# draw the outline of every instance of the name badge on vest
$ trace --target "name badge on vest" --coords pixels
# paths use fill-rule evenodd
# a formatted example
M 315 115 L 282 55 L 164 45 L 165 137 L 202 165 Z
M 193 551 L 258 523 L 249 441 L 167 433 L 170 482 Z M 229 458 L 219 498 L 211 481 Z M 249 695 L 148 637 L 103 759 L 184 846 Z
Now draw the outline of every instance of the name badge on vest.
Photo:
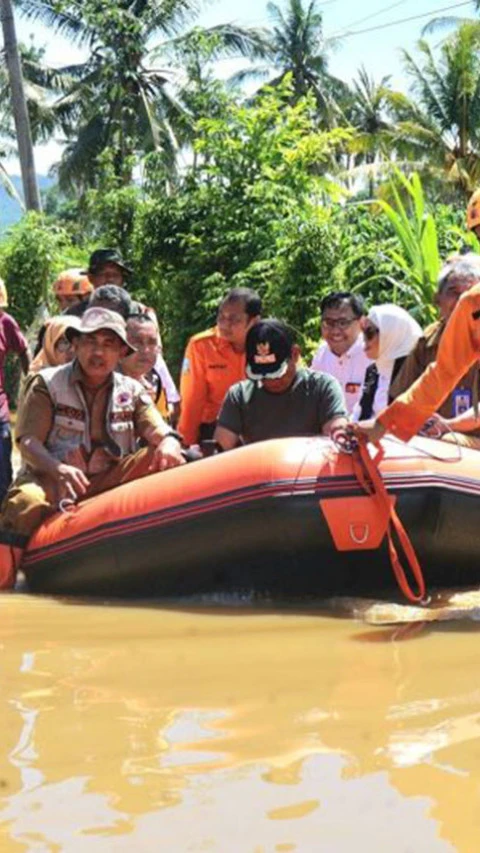
M 453 392 L 452 409 L 453 409 L 452 416 L 457 417 L 469 409 L 472 405 L 472 392 L 468 389 L 458 389 Z

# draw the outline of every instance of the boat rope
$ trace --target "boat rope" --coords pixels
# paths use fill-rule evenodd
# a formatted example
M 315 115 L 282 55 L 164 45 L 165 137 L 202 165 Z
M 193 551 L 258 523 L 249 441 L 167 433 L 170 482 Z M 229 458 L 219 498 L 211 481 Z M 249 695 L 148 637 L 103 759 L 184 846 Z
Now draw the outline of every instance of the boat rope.
M 383 449 L 379 446 L 376 455 L 372 458 L 369 454 L 366 441 L 360 437 L 352 451 L 353 469 L 358 481 L 367 494 L 374 495 L 384 504 L 388 511 L 388 524 L 386 532 L 390 561 L 398 586 L 405 597 L 413 603 L 426 604 L 426 588 L 422 570 L 411 541 L 396 511 L 393 499 L 388 493 L 380 473 L 379 464 L 383 456 Z M 412 588 L 399 556 L 394 540 L 395 533 L 415 582 L 417 593 Z

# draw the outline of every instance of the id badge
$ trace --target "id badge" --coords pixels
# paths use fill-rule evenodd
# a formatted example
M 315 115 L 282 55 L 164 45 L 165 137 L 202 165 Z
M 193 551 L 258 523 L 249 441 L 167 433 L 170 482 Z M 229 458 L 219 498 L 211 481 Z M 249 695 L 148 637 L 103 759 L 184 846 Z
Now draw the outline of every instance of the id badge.
M 470 408 L 472 404 L 472 392 L 468 389 L 457 389 L 453 392 L 452 409 L 453 409 L 452 416 L 455 417 L 459 416 Z

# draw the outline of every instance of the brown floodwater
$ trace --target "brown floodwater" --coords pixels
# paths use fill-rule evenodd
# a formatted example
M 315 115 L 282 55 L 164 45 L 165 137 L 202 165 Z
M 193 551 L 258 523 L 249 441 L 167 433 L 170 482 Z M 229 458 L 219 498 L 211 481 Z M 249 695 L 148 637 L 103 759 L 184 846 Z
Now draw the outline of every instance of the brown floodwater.
M 222 606 L 127 606 L 68 602 L 16 594 L 0 597 L 1 749 L 0 780 L 0 852 L 105 853 L 176 851 L 263 853 L 278 851 L 478 851 L 480 836 L 480 703 L 478 627 L 472 622 L 375 628 L 350 619 L 304 610 L 253 609 L 235 602 Z

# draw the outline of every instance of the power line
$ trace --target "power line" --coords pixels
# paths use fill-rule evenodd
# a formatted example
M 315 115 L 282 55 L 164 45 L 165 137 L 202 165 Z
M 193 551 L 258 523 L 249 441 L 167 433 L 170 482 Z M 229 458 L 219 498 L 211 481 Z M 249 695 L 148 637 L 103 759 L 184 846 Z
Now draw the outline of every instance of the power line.
M 382 8 L 360 19 L 356 19 L 345 26 L 344 32 L 348 32 L 349 27 L 355 26 L 387 12 L 399 6 L 404 4 L 407 0 L 396 0 L 396 2 L 388 6 Z
M 404 18 L 360 30 L 341 32 L 328 37 L 328 40 L 340 37 L 345 38 L 384 29 L 390 27 L 400 24 L 432 16 L 433 14 L 447 11 L 471 4 L 471 0 L 464 0 L 466 1 L 444 7 L 431 10 L 431 11 L 417 15 Z

